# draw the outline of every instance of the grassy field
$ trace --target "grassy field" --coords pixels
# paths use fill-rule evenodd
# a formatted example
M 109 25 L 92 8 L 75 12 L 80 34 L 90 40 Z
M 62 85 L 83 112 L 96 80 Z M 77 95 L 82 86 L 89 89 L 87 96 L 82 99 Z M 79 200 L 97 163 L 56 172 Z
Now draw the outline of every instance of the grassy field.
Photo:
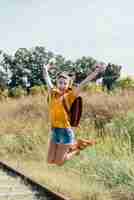
M 83 92 L 84 108 L 81 124 L 75 131 L 77 138 L 95 138 L 98 143 L 96 146 L 88 148 L 81 152 L 79 156 L 75 156 L 73 160 L 66 162 L 64 166 L 60 167 L 48 165 L 46 162 L 46 158 L 50 126 L 47 107 L 46 94 L 42 95 L 30 96 L 17 99 L 8 99 L 0 103 L 0 153 L 1 159 L 7 162 L 16 168 L 24 172 L 28 175 L 49 188 L 62 193 L 74 200 L 129 200 L 134 199 L 134 194 L 133 190 L 134 186 L 134 158 L 133 154 L 134 140 L 134 91 L 123 91 L 119 93 L 110 94 L 102 93 L 91 93 L 87 91 Z

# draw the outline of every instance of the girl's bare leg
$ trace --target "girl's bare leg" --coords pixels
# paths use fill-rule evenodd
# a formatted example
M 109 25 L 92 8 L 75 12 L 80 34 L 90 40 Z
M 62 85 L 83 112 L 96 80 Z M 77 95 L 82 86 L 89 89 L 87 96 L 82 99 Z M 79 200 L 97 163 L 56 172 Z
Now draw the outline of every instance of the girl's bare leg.
M 58 165 L 63 165 L 65 160 L 70 160 L 74 155 L 78 154 L 80 150 L 78 149 L 74 149 L 70 151 L 70 147 L 72 147 L 72 145 L 64 144 L 58 144 L 57 147 L 56 152 L 55 163 Z
M 79 151 L 81 150 L 78 149 L 74 150 L 70 152 L 67 153 L 65 157 L 65 160 L 69 160 L 75 155 L 77 155 L 81 152 Z
M 78 155 L 80 151 L 84 149 L 89 146 L 93 146 L 91 145 L 95 144 L 95 141 L 89 140 L 81 139 L 77 141 L 75 141 L 77 142 L 71 145 L 69 144 L 70 145 L 66 144 L 57 144 L 55 159 L 55 164 L 59 165 L 63 165 L 65 160 L 70 160 L 74 155 Z
M 55 163 L 58 165 L 63 165 L 65 160 L 65 157 L 67 153 L 69 150 L 70 145 L 61 144 L 57 144 L 56 154 L 55 159 Z
M 56 154 L 57 144 L 55 144 L 51 139 L 49 142 L 48 153 L 47 158 L 47 162 L 50 164 L 55 163 L 55 158 Z

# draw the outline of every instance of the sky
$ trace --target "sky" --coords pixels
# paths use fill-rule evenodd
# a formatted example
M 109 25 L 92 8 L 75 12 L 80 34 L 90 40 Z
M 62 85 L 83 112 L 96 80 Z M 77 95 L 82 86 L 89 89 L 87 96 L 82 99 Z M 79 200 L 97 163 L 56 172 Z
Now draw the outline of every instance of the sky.
M 122 75 L 134 75 L 134 10 L 133 12 L 134 4 L 134 0 L 114 0 L 110 1 L 106 0 L 11 0 L 5 0 L 0 2 L 0 48 L 9 53 L 12 54 L 20 47 L 30 48 L 36 46 L 43 46 L 57 54 L 61 54 L 67 58 L 74 60 L 83 56 L 90 56 L 100 61 L 109 62 L 123 66 Z

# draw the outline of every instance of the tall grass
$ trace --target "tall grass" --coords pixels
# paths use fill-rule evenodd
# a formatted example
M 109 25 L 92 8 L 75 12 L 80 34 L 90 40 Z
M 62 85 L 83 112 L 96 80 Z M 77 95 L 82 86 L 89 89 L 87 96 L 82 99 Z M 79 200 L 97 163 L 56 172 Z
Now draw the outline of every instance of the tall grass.
M 133 91 L 111 94 L 102 93 L 104 92 L 94 94 L 87 91 L 83 92 L 84 108 L 81 124 L 75 131 L 77 138 L 95 138 L 98 143 L 95 147 L 88 148 L 80 153 L 81 154 L 70 161 L 65 163 L 65 165 L 61 167 L 51 166 L 47 165 L 46 158 L 50 128 L 46 94 L 42 95 L 40 94 L 32 96 L 24 97 L 17 99 L 9 99 L 5 102 L 0 102 L 0 153 L 1 159 L 7 160 L 15 165 L 16 160 L 19 160 L 26 172 L 42 183 L 48 185 L 49 187 L 65 194 L 73 199 L 82 200 L 95 200 L 130 199 L 134 198 L 133 190 L 134 186 L 134 160 L 133 156 L 134 134 L 134 116 L 133 112 L 134 108 L 134 93 Z

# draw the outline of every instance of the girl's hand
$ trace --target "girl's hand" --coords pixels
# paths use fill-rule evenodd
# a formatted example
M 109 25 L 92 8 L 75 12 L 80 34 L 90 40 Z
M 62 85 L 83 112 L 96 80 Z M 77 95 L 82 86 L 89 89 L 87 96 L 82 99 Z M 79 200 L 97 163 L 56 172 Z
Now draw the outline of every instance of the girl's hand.
M 54 68 L 54 66 L 49 64 L 49 62 L 46 66 L 45 63 L 43 67 L 46 72 L 47 69 L 47 71 L 53 68 Z
M 44 65 L 45 70 L 47 67 L 47 70 L 51 69 L 56 67 L 56 64 L 55 66 L 56 62 L 55 58 L 51 58 L 53 59 L 50 59 L 47 65 Z

